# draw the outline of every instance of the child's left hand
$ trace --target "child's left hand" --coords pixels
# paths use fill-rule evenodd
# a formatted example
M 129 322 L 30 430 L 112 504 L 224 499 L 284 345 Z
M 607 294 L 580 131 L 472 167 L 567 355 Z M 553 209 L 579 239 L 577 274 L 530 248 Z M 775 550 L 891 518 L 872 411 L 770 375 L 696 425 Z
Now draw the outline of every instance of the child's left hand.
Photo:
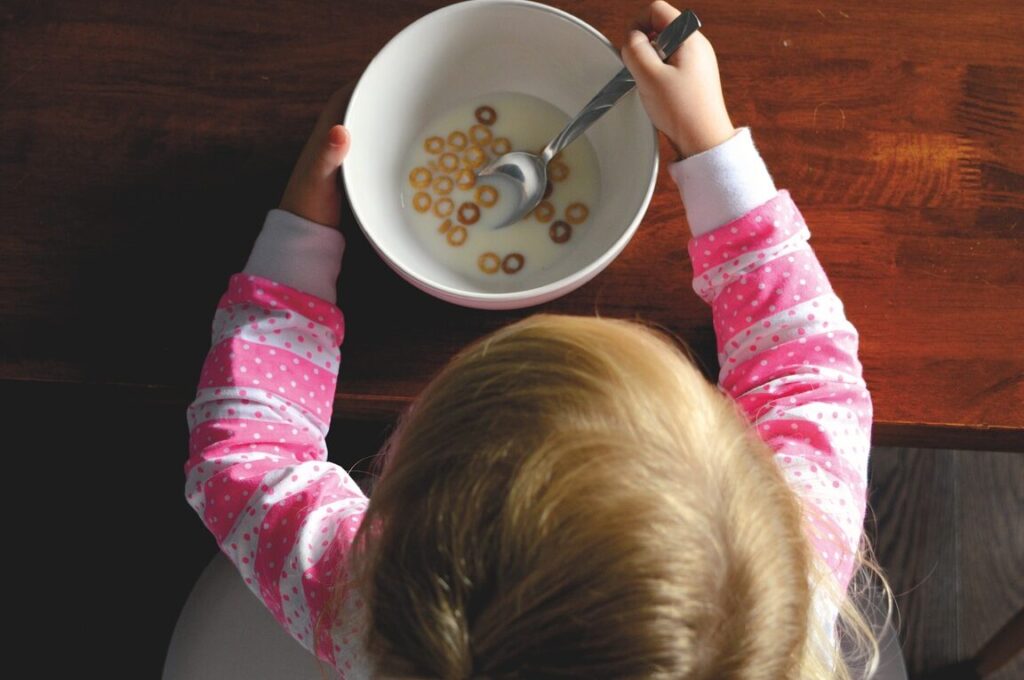
M 340 227 L 341 194 L 339 169 L 350 148 L 351 138 L 348 130 L 336 122 L 342 119 L 353 89 L 352 83 L 336 91 L 331 97 L 319 118 L 311 135 L 297 161 L 284 193 L 279 207 L 311 221 L 336 229 Z

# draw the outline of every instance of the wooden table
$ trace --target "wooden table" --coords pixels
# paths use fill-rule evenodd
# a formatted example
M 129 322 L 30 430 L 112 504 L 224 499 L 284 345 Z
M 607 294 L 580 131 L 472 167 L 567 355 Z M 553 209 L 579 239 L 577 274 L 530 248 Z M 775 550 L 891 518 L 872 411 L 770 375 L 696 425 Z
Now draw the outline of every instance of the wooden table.
M 376 52 L 405 25 L 444 4 L 441 0 L 254 2 L 34 1 L 6 3 L 0 17 L 0 240 L 3 252 L 0 378 L 7 394 L 43 385 L 94 399 L 111 392 L 184 407 L 190 401 L 208 343 L 213 310 L 230 274 L 241 269 L 267 209 L 275 206 L 299 149 L 328 93 L 359 74 Z M 779 187 L 789 187 L 811 226 L 814 246 L 862 337 L 861 355 L 876 407 L 875 443 L 1024 450 L 1024 49 L 1019 35 L 1024 19 L 1021 2 L 773 2 L 764 8 L 734 0 L 695 7 L 717 49 L 734 124 L 750 125 Z M 489 312 L 458 308 L 428 297 L 395 276 L 351 228 L 339 299 L 349 321 L 336 416 L 389 419 L 403 407 L 458 348 L 484 333 L 535 311 Z M 691 291 L 683 213 L 674 186 L 663 175 L 638 235 L 614 264 L 588 285 L 540 310 L 650 319 L 692 344 L 711 376 L 716 370 L 709 310 Z M 641 2 L 554 0 L 618 42 Z

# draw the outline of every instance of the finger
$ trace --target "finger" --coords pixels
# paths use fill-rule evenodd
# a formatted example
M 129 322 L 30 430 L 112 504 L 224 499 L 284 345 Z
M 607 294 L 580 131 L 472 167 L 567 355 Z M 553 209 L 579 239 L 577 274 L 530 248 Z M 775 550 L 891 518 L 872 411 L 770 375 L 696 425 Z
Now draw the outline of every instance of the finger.
M 636 19 L 631 27 L 644 33 L 652 38 L 663 30 L 683 12 L 663 0 L 656 0 L 647 7 L 640 16 Z
M 351 144 L 351 135 L 343 125 L 334 125 L 328 131 L 321 143 L 314 165 L 314 171 L 318 176 L 326 177 L 337 171 L 347 155 Z
M 658 76 L 665 66 L 661 59 L 645 34 L 637 30 L 630 30 L 626 42 L 621 51 L 622 60 L 634 78 L 639 82 L 644 82 Z

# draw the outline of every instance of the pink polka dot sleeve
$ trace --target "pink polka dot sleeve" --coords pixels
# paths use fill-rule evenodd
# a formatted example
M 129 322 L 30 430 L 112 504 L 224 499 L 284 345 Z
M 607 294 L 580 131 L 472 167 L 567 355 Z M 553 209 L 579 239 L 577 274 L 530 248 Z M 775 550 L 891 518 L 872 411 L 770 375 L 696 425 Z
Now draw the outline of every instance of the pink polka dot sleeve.
M 770 445 L 785 476 L 804 504 L 810 541 L 843 588 L 850 582 L 864 517 L 872 406 L 857 356 L 858 336 L 808 242 L 811 233 L 787 191 L 779 191 L 775 197 L 732 222 L 691 240 L 689 250 L 694 268 L 694 290 L 712 305 L 720 367 L 719 386 L 737 401 L 762 438 Z
M 187 410 L 191 447 L 186 465 L 186 497 L 253 592 L 298 642 L 345 673 L 359 663 L 360 602 L 357 596 L 344 604 L 340 628 L 313 640 L 314 626 L 339 571 L 345 569 L 347 552 L 369 501 L 343 468 L 328 462 L 325 441 L 332 411 L 344 329 L 343 313 L 329 302 L 269 279 L 236 273 L 218 305 L 213 324 L 213 344 L 202 369 L 196 398 Z

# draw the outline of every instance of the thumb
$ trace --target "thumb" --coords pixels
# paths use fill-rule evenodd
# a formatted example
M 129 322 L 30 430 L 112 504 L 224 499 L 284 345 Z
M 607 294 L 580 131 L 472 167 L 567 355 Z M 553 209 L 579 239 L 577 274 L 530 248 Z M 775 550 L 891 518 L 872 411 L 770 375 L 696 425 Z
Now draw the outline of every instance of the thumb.
M 638 84 L 648 82 L 658 76 L 665 65 L 645 34 L 637 30 L 631 30 L 621 51 L 622 60 Z
M 328 130 L 317 157 L 316 166 L 318 174 L 326 176 L 336 172 L 349 152 L 351 141 L 351 135 L 343 125 L 334 125 Z

